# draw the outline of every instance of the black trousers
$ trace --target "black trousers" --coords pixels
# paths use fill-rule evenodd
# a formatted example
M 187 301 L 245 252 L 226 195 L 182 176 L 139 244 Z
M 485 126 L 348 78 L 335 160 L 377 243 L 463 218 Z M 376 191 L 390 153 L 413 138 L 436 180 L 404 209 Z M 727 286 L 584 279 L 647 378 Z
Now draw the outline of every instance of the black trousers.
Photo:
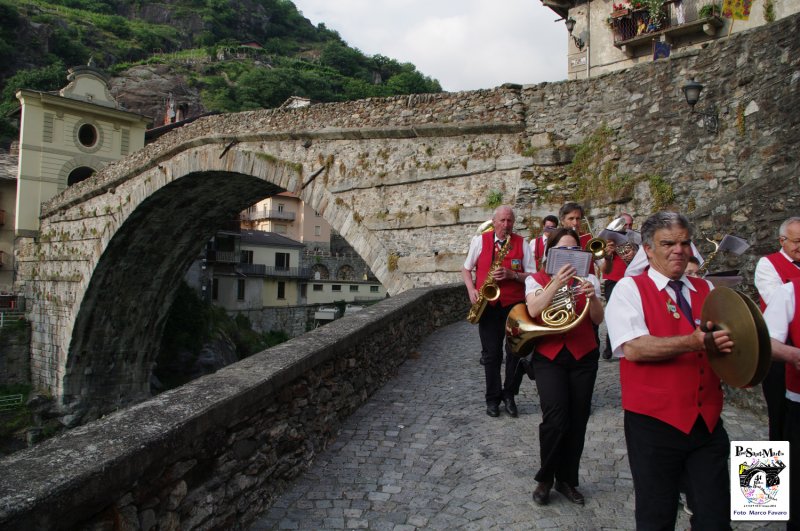
M 536 481 L 542 482 L 563 481 L 574 487 L 578 486 L 579 464 L 584 446 L 586 429 L 591 410 L 591 401 L 598 368 L 599 351 L 596 349 L 577 361 L 567 349 L 563 348 L 552 361 L 537 352 L 533 354 L 532 362 L 536 375 L 536 382 L 543 418 L 539 428 L 540 450 L 540 467 L 535 477 Z
M 503 381 L 501 377 L 501 368 L 503 360 L 505 332 L 505 325 L 507 317 L 513 305 L 506 307 L 488 304 L 484 311 L 478 324 L 479 332 L 482 348 L 482 358 L 485 372 L 486 388 L 485 398 L 487 404 L 493 403 L 498 405 L 505 396 L 514 396 L 514 373 L 517 366 L 515 357 L 507 350 L 505 354 L 506 359 L 505 370 L 505 376 L 506 388 L 503 387 Z
M 795 402 L 784 398 L 785 402 L 784 440 L 790 441 L 790 447 L 791 457 L 795 456 L 800 448 L 800 403 Z M 800 531 L 800 495 L 797 494 L 797 490 L 800 490 L 800 461 L 795 457 L 795 461 L 791 463 L 790 476 L 790 485 L 793 492 L 790 498 L 790 519 L 787 523 L 786 527 L 787 531 Z
M 684 475 L 688 503 L 694 513 L 690 520 L 692 529 L 705 530 L 730 530 L 730 501 L 728 460 L 729 450 L 729 439 L 721 418 L 710 434 L 700 415 L 689 435 L 653 417 L 624 411 L 624 423 L 627 449 L 634 485 L 636 530 L 641 531 L 675 530 L 679 492 Z
M 767 405 L 769 426 L 769 439 L 773 441 L 783 440 L 784 427 L 783 425 L 786 414 L 785 381 L 785 363 L 773 361 L 766 377 L 762 382 L 762 391 Z

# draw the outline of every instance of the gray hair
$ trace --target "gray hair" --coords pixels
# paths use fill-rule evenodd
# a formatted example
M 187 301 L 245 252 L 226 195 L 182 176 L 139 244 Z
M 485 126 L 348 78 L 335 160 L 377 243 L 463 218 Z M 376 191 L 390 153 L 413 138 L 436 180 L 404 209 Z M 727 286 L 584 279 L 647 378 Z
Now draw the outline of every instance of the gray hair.
M 787 219 L 780 225 L 779 230 L 779 237 L 787 237 L 787 232 L 788 226 L 794 223 L 800 223 L 800 217 L 794 216 Z
M 514 213 L 513 208 L 509 205 L 501 205 L 497 207 L 496 208 L 493 213 L 492 218 L 493 219 L 499 215 L 502 211 L 507 210 L 512 214 L 512 216 L 516 217 Z
M 651 249 L 653 246 L 653 238 L 656 231 L 660 229 L 669 229 L 676 225 L 679 227 L 687 230 L 691 239 L 693 231 L 687 218 L 681 214 L 674 212 L 661 211 L 654 214 L 647 218 L 641 228 L 641 234 L 643 243 L 648 245 Z

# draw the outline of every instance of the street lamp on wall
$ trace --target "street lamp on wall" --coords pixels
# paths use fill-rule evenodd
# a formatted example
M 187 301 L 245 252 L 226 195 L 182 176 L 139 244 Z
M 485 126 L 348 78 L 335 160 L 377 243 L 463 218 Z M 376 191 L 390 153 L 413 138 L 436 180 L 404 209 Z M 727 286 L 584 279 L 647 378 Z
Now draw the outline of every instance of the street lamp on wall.
M 573 32 L 576 22 L 571 16 L 564 21 L 568 30 L 570 36 L 578 49 L 582 51 L 585 44 L 583 40 L 573 35 Z
M 692 114 L 698 114 L 703 116 L 703 121 L 707 132 L 711 134 L 717 134 L 719 130 L 719 125 L 718 112 L 713 104 L 703 110 L 695 110 L 695 106 L 699 100 L 699 98 L 704 86 L 692 78 L 682 88 L 685 97 L 687 102 L 690 106 Z

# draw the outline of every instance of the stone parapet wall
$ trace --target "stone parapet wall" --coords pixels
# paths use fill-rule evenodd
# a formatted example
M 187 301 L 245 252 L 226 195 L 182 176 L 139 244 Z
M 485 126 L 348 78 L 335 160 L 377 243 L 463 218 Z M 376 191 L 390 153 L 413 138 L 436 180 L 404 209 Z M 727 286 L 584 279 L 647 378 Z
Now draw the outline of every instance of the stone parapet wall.
M 314 456 L 334 440 L 340 423 L 396 372 L 421 339 L 437 328 L 465 317 L 468 301 L 462 285 L 411 290 L 235 364 L 210 375 L 0 460 L 0 528 L 6 530 L 57 529 L 153 529 L 220 529 L 244 527 L 267 508 L 286 484 L 313 463 Z

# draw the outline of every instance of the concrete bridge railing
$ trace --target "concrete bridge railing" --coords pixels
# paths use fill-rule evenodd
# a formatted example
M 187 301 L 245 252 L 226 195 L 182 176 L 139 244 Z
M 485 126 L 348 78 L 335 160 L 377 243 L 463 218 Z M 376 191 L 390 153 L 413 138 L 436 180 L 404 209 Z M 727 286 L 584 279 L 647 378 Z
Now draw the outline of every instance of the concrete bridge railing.
M 437 328 L 465 317 L 469 301 L 462 285 L 411 290 L 200 379 L 103 418 L 0 461 L 0 529 L 9 530 L 94 528 L 98 529 L 158 529 L 235 528 L 246 524 L 264 510 L 289 481 L 313 463 L 314 456 L 334 439 L 341 422 L 394 374 L 421 340 Z

